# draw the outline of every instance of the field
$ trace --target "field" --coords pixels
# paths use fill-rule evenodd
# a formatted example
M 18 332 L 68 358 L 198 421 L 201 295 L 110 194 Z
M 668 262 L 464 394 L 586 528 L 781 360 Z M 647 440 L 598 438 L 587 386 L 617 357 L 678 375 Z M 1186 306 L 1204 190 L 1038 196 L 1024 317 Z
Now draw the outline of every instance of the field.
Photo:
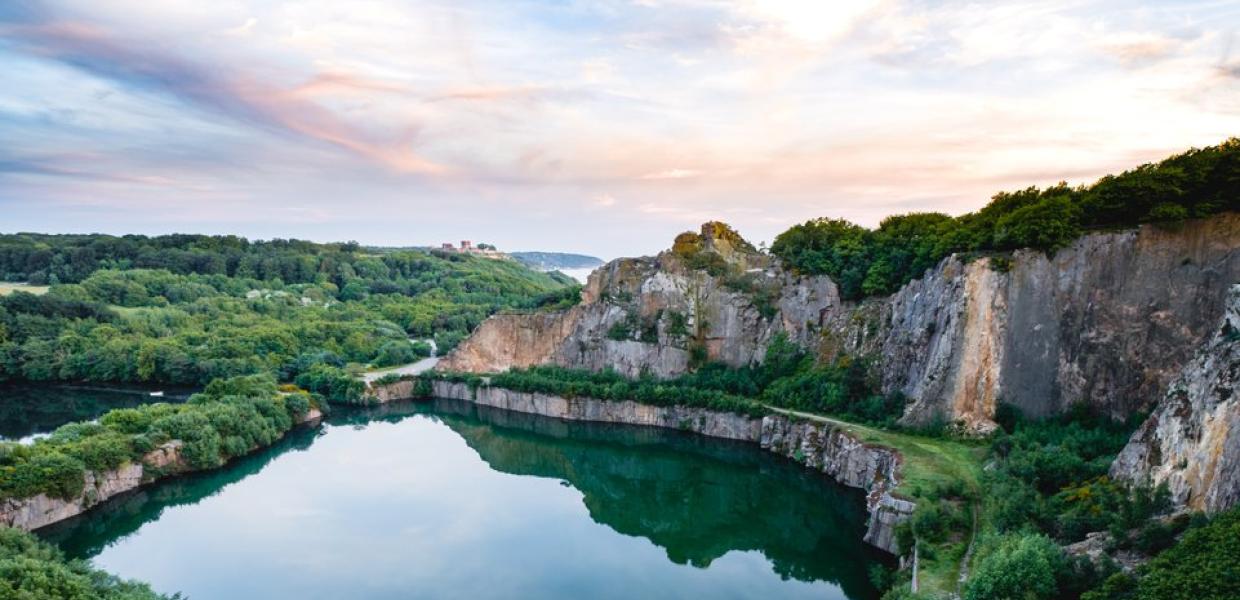
M 22 291 L 38 295 L 44 294 L 48 291 L 49 287 L 45 286 L 32 286 L 24 283 L 0 282 L 0 296 L 4 296 L 17 291 Z

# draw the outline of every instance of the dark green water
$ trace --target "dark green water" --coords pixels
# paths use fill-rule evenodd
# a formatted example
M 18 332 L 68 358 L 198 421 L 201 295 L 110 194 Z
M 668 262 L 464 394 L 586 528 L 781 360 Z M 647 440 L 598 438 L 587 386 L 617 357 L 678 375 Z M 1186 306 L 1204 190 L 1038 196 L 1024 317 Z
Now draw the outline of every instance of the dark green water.
M 126 577 L 146 580 L 163 592 L 182 591 L 195 600 L 258 598 L 873 598 L 865 571 L 881 557 L 861 542 L 864 515 L 861 494 L 750 446 L 657 429 L 577 423 L 485 409 L 453 401 L 395 404 L 367 410 L 338 411 L 320 429 L 300 429 L 277 445 L 211 473 L 177 479 L 125 496 L 82 518 L 39 532 L 72 556 L 92 558 L 98 566 Z
M 33 436 L 49 432 L 68 422 L 91 420 L 110 410 L 117 408 L 128 408 L 155 401 L 178 401 L 183 395 L 160 398 L 152 397 L 145 391 L 135 390 L 130 391 L 46 385 L 6 384 L 0 386 L 0 440 L 28 440 Z

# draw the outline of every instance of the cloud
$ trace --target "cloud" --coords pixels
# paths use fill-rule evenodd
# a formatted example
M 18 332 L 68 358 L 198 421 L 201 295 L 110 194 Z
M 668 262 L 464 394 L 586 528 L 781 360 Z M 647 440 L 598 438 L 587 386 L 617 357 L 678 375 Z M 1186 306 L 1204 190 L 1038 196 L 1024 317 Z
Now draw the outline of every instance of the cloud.
M 468 237 L 530 248 L 551 239 L 606 256 L 659 249 L 692 219 L 729 218 L 767 240 L 789 223 L 817 216 L 842 216 L 872 225 L 891 211 L 934 210 L 958 213 L 977 208 L 996 191 L 1066 179 L 1075 184 L 1192 146 L 1210 145 L 1240 130 L 1240 73 L 1227 42 L 1240 25 L 1235 8 L 1210 0 L 1122 5 L 1109 0 L 958 2 L 866 1 L 842 3 L 740 0 L 584 0 L 550 8 L 540 3 L 370 0 L 343 8 L 334 0 L 202 2 L 198 0 L 50 0 L 0 4 L 0 198 L 7 220 L 35 229 L 61 229 L 70 217 L 41 205 L 92 207 L 82 226 L 161 223 L 170 228 L 226 227 L 257 235 L 318 235 L 330 239 L 362 238 L 356 227 L 394 243 Z
M 674 168 L 655 172 L 647 173 L 641 176 L 641 179 L 648 180 L 671 180 L 693 178 L 701 175 L 701 171 L 694 169 Z
M 408 125 L 397 139 L 384 142 L 369 139 L 368 135 L 317 104 L 301 99 L 307 90 L 330 85 L 339 88 L 359 85 L 357 78 L 339 74 L 320 75 L 304 86 L 287 89 L 251 77 L 212 70 L 155 49 L 128 44 L 100 26 L 84 23 L 60 21 L 37 24 L 9 25 L 0 30 L 7 37 L 18 41 L 27 53 L 64 62 L 98 75 L 169 94 L 201 107 L 272 130 L 298 135 L 331 144 L 400 171 L 429 174 L 442 173 L 446 168 L 415 154 L 410 147 L 415 128 Z

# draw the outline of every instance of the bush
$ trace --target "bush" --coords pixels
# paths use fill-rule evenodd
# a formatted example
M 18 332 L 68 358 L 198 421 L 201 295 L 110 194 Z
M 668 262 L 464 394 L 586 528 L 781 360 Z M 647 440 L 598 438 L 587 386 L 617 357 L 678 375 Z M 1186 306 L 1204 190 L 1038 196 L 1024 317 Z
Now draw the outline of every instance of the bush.
M 985 552 L 964 589 L 963 598 L 967 600 L 1031 600 L 1057 598 L 1057 576 L 1066 564 L 1060 547 L 1045 536 L 1026 534 L 1006 536 L 989 542 L 993 547 L 989 552 Z
M 1155 558 L 1149 563 L 1138 583 L 1136 597 L 1141 600 L 1168 600 L 1186 598 L 1197 600 L 1219 600 L 1240 598 L 1240 509 L 1233 509 L 1215 517 L 1208 525 L 1188 531 L 1181 542 Z
M 383 367 L 407 364 L 413 362 L 417 356 L 410 342 L 402 340 L 388 342 L 381 346 L 378 354 L 372 362 L 375 366 Z M 429 346 L 427 349 L 429 353 Z
M 298 376 L 296 382 L 300 387 L 325 397 L 329 402 L 347 404 L 365 404 L 365 383 L 342 369 L 323 365 L 315 365 L 309 371 Z
M 0 597 L 19 599 L 100 600 L 154 600 L 167 597 L 156 594 L 144 584 L 122 580 L 103 572 L 92 569 L 89 564 L 81 561 L 69 561 L 54 547 L 39 540 L 30 534 L 6 527 L 0 527 Z
M 68 500 L 81 494 L 84 487 L 85 466 L 80 460 L 55 451 L 35 452 L 31 457 L 4 468 L 5 477 L 0 487 L 6 497 L 28 497 L 43 493 L 55 498 Z

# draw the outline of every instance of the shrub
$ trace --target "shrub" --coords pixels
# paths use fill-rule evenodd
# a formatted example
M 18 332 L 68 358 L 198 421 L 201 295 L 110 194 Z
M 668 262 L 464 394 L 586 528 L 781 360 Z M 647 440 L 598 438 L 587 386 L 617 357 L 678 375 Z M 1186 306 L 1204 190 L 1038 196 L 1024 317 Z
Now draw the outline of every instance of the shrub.
M 68 561 L 56 548 L 38 540 L 33 535 L 10 528 L 0 528 L 0 597 L 22 599 L 94 600 L 98 599 L 121 600 L 154 600 L 166 597 L 156 594 L 144 584 L 121 580 L 104 572 L 95 570 L 84 561 Z
M 1155 558 L 1148 564 L 1145 575 L 1140 578 L 1136 597 L 1141 600 L 1168 600 L 1186 598 L 1197 600 L 1219 600 L 1240 598 L 1240 533 L 1240 509 L 1233 509 L 1215 517 L 1208 525 L 1188 531 L 1181 542 Z
M 417 356 L 410 342 L 403 340 L 390 341 L 381 346 L 378 354 L 372 362 L 377 366 L 382 367 L 400 365 L 414 362 Z M 426 349 L 429 356 L 429 345 Z
M 346 404 L 365 404 L 365 383 L 341 369 L 324 365 L 315 365 L 309 371 L 298 376 L 295 382 L 302 388 L 321 395 L 330 402 Z
M 37 452 L 27 460 L 20 461 L 14 466 L 5 468 L 5 477 L 2 486 L 5 495 L 12 497 L 26 497 L 44 493 L 55 498 L 70 499 L 81 494 L 83 490 L 85 466 L 80 460 L 55 451 Z
M 984 554 L 964 589 L 963 598 L 967 600 L 988 600 L 1011 599 L 1031 600 L 1055 598 L 1057 593 L 1057 574 L 1064 568 L 1065 560 L 1059 547 L 1045 536 L 1027 534 L 1006 536 L 990 542 L 995 547 L 989 552 Z

